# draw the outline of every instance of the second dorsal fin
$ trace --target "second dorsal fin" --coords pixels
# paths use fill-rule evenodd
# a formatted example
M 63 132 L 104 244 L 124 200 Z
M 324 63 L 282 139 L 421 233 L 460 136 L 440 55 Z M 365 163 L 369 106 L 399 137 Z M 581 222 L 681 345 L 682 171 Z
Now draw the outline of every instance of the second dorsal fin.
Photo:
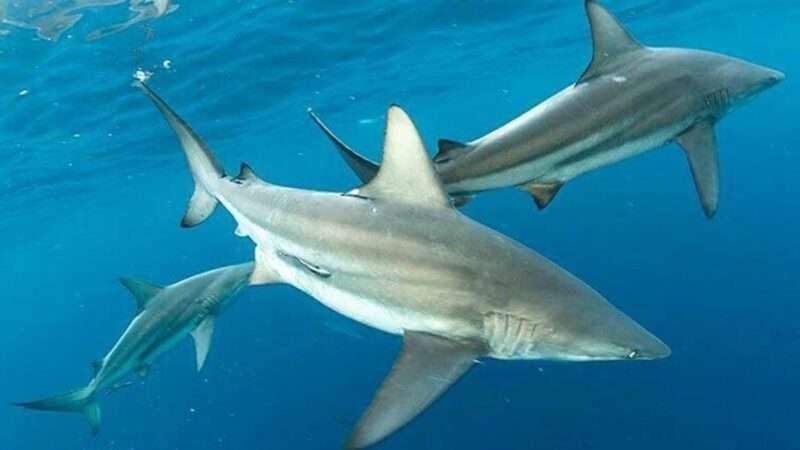
M 446 139 L 439 139 L 438 144 L 439 151 L 434 157 L 434 161 L 437 163 L 443 163 L 456 158 L 460 153 L 469 148 L 468 145 L 460 142 Z
M 621 24 L 617 18 L 595 0 L 586 0 L 585 6 L 590 25 L 593 44 L 593 54 L 592 61 L 576 83 L 581 83 L 603 73 L 603 69 L 613 59 L 629 52 L 644 48 Z
M 388 110 L 382 161 L 379 171 L 371 181 L 352 193 L 372 198 L 430 207 L 450 207 L 450 199 L 444 190 L 420 136 L 410 117 L 399 106 L 393 105 Z

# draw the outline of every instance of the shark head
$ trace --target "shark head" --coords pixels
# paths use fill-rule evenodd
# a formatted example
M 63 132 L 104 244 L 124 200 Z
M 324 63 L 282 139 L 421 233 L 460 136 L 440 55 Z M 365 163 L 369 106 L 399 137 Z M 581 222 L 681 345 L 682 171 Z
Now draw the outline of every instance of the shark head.
M 605 301 L 597 302 L 591 301 L 578 315 L 573 311 L 569 318 L 565 317 L 552 321 L 552 325 L 539 330 L 536 346 L 538 356 L 549 359 L 572 361 L 648 360 L 666 358 L 671 354 L 670 348 L 659 339 L 626 315 Z
M 703 94 L 704 105 L 718 115 L 741 105 L 767 89 L 776 85 L 784 79 L 785 75 L 779 71 L 738 59 L 722 55 L 705 52 L 696 52 L 701 60 L 697 67 L 702 70 L 702 76 L 698 77 L 700 81 Z

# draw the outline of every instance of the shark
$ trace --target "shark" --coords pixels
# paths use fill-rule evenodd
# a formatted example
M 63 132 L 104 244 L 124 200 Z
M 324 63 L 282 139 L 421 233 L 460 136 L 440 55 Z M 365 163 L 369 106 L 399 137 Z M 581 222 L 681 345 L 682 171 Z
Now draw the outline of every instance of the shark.
M 168 286 L 163 287 L 144 280 L 133 278 L 121 278 L 121 282 L 132 294 L 136 301 L 137 311 L 132 321 L 110 351 L 101 359 L 91 364 L 95 375 L 86 386 L 67 393 L 40 400 L 15 404 L 22 407 L 37 410 L 80 413 L 85 416 L 94 435 L 99 433 L 101 413 L 97 400 L 98 395 L 105 391 L 112 391 L 129 385 L 128 377 L 135 373 L 143 377 L 157 358 L 172 349 L 185 338 L 191 335 L 195 343 L 197 371 L 201 370 L 209 352 L 215 321 L 239 291 L 248 285 L 254 266 L 252 262 L 220 268 L 196 275 Z
M 595 0 L 586 0 L 585 4 L 593 43 L 592 61 L 576 82 L 516 118 L 483 136 L 467 142 L 444 139 L 438 141 L 439 152 L 434 158 L 436 171 L 457 207 L 465 204 L 480 192 L 509 187 L 517 187 L 530 194 L 540 210 L 548 206 L 563 186 L 577 176 L 624 160 L 675 141 L 685 152 L 702 208 L 707 218 L 713 218 L 718 208 L 720 183 L 718 153 L 715 124 L 730 111 L 785 79 L 781 72 L 717 53 L 691 49 L 646 47 L 636 40 L 610 12 Z M 365 183 L 378 172 L 378 165 L 355 151 L 332 132 L 313 111 L 309 111 L 312 118 L 328 136 L 349 165 Z
M 370 327 L 402 337 L 403 350 L 347 442 L 347 448 L 361 448 L 376 444 L 411 421 L 467 372 L 477 360 L 483 357 L 513 360 L 547 359 L 568 361 L 647 360 L 667 357 L 671 352 L 668 346 L 569 272 L 525 246 L 465 216 L 453 206 L 436 173 L 419 132 L 407 113 L 396 104 L 388 108 L 381 168 L 370 182 L 347 192 L 322 192 L 276 185 L 263 180 L 244 162 L 236 176 L 228 175 L 206 142 L 159 96 L 145 83 L 137 83 L 159 110 L 179 140 L 196 186 L 180 225 L 191 228 L 205 221 L 220 204 L 236 219 L 235 233 L 255 243 L 255 266 L 251 279 L 252 285 L 290 284 L 334 311 Z

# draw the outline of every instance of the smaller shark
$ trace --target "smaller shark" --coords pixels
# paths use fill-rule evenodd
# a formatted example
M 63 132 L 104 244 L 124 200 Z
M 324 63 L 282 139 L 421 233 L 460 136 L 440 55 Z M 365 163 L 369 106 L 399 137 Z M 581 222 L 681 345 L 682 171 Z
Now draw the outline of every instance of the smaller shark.
M 629 158 L 673 141 L 678 143 L 685 151 L 703 209 L 707 217 L 712 218 L 718 207 L 719 183 L 717 148 L 714 126 L 727 112 L 783 80 L 783 73 L 734 58 L 706 51 L 676 48 L 656 48 L 643 46 L 627 32 L 615 17 L 594 0 L 587 0 L 585 4 L 594 46 L 593 59 L 577 82 L 506 124 L 484 136 L 466 143 L 440 139 L 438 153 L 434 158 L 436 170 L 456 206 L 463 205 L 479 192 L 515 186 L 531 194 L 539 209 L 545 208 L 565 183 L 582 174 Z M 311 116 L 334 143 L 348 164 L 365 183 L 377 173 L 378 165 L 355 152 L 336 136 L 311 112 Z
M 105 389 L 111 391 L 129 385 L 123 381 L 133 372 L 145 377 L 151 364 L 162 354 L 172 349 L 184 338 L 191 334 L 195 343 L 197 370 L 201 370 L 208 354 L 215 319 L 229 304 L 233 296 L 248 284 L 255 265 L 251 262 L 216 269 L 186 279 L 165 287 L 161 287 L 146 281 L 130 278 L 121 278 L 122 284 L 131 291 L 136 300 L 138 309 L 136 315 L 115 345 L 104 358 L 93 363 L 94 376 L 87 386 L 59 395 L 41 400 L 15 404 L 29 409 L 80 413 L 86 417 L 94 435 L 98 434 L 100 422 L 100 412 L 96 396 Z

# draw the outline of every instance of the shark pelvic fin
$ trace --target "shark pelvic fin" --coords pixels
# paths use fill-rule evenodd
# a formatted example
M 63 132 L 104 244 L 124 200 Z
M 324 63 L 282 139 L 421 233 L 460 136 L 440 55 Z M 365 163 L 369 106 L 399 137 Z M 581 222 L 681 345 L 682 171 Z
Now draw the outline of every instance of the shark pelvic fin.
M 531 194 L 539 210 L 546 208 L 554 198 L 563 185 L 562 183 L 554 182 L 541 182 L 533 181 L 520 186 L 521 189 Z
M 469 148 L 468 144 L 446 139 L 440 139 L 438 142 L 438 152 L 433 159 L 435 163 L 443 163 L 456 158 L 460 153 Z
M 263 249 L 256 247 L 255 252 L 255 261 L 253 271 L 250 276 L 250 280 L 249 285 L 254 286 L 278 283 L 282 281 L 280 276 L 270 265 Z
M 347 145 L 326 126 L 322 121 L 313 111 L 309 110 L 308 113 L 315 123 L 334 145 L 345 162 L 364 184 L 369 183 L 379 171 L 379 165 L 358 153 Z
M 209 315 L 201 322 L 197 326 L 191 333 L 195 344 L 197 370 L 201 371 L 205 362 L 210 348 L 214 325 L 214 315 Z
M 459 341 L 420 332 L 406 331 L 404 337 L 404 346 L 401 354 L 375 396 L 371 404 L 357 425 L 347 445 L 350 449 L 361 448 L 377 443 L 406 424 L 424 410 L 440 396 L 470 368 L 475 360 L 486 353 L 485 345 L 477 342 Z
M 160 293 L 164 288 L 150 282 L 138 279 L 126 277 L 122 277 L 120 281 L 133 295 L 137 303 L 138 311 L 144 310 L 151 299 Z
M 388 201 L 405 203 L 410 205 L 426 207 L 451 207 L 451 203 L 436 172 L 417 129 L 408 115 L 399 106 L 393 105 L 388 109 L 382 162 L 379 171 L 369 183 L 351 192 L 353 194 Z
M 698 195 L 707 218 L 712 218 L 717 211 L 720 185 L 718 155 L 715 132 L 711 122 L 706 121 L 697 124 L 676 138 L 677 142 L 685 150 Z
M 581 83 L 602 74 L 609 61 L 624 54 L 641 49 L 644 47 L 634 38 L 609 11 L 595 0 L 586 0 L 585 6 L 589 21 L 593 43 L 593 56 L 590 64 L 578 80 L 577 84 Z

